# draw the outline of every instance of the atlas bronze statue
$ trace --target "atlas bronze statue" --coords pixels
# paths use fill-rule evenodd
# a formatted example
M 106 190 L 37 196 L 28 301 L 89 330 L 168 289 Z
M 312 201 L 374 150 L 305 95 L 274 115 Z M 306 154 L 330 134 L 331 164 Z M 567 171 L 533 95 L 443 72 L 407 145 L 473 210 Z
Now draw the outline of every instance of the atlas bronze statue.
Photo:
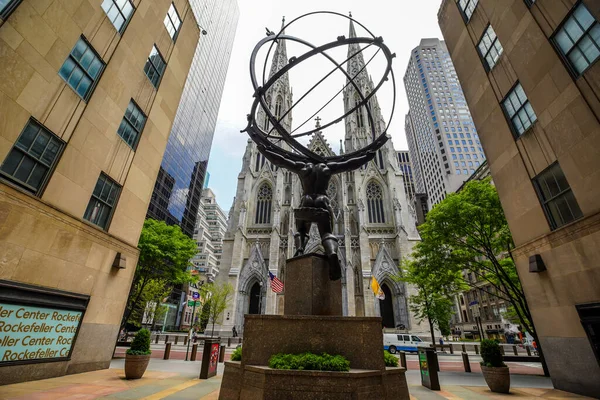
M 276 34 L 267 29 L 267 36 L 258 43 L 252 52 L 250 64 L 251 79 L 254 89 L 254 100 L 248 119 L 248 125 L 244 130 L 257 145 L 258 149 L 272 164 L 286 169 L 298 175 L 303 191 L 299 206 L 294 212 L 297 231 L 295 235 L 295 256 L 303 254 L 308 240 L 308 234 L 312 223 L 316 223 L 318 228 L 325 254 L 329 261 L 329 276 L 331 280 L 338 280 L 342 277 L 341 263 L 338 254 L 338 239 L 333 233 L 334 214 L 327 193 L 328 186 L 332 175 L 357 169 L 374 158 L 377 152 L 387 141 L 387 125 L 378 135 L 372 115 L 369 100 L 391 76 L 393 87 L 393 102 L 389 122 L 393 116 L 395 100 L 395 82 L 391 64 L 394 54 L 384 45 L 381 37 L 376 37 L 365 27 L 350 16 L 328 11 L 319 11 L 300 16 L 282 27 L 281 31 Z M 343 115 L 325 124 L 301 133 L 294 133 L 307 122 L 290 132 L 280 123 L 292 109 L 327 77 L 337 71 L 343 72 L 347 81 L 346 86 L 353 85 L 360 98 L 356 104 Z M 313 152 L 299 142 L 297 138 L 310 135 L 323 130 L 343 120 L 362 107 L 366 108 L 370 131 L 370 141 L 365 147 L 349 153 L 327 157 Z M 275 117 L 267 105 L 266 94 L 271 87 L 291 69 L 315 55 L 321 55 L 331 62 L 335 68 L 302 96 L 281 117 Z M 327 14 L 348 19 L 356 23 L 372 36 L 370 37 L 351 37 L 339 36 L 335 41 L 319 46 L 315 46 L 303 40 L 283 33 L 290 25 L 299 20 L 317 14 Z M 368 93 L 364 94 L 353 80 L 361 71 L 352 71 L 352 76 L 342 67 L 369 46 L 374 46 L 386 57 L 387 65 L 379 83 Z M 263 46 L 270 43 L 267 59 L 274 43 L 287 40 L 301 44 L 310 49 L 304 55 L 290 58 L 289 62 L 265 81 L 266 61 L 262 79 L 262 86 L 258 84 L 255 65 L 257 54 Z M 328 54 L 326 50 L 356 44 L 359 49 L 340 64 Z M 268 132 L 260 127 L 256 120 L 259 107 L 264 111 L 272 128 Z M 310 119 L 326 106 L 323 106 L 312 115 Z

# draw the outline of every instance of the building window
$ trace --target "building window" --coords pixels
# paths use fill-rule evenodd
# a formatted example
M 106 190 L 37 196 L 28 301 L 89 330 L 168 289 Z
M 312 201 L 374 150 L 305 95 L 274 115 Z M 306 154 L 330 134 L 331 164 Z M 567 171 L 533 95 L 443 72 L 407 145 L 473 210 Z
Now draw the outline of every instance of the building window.
M 563 172 L 558 163 L 555 163 L 534 178 L 534 180 L 540 199 L 552 229 L 555 229 L 582 217 L 582 213 Z
M 479 52 L 481 56 L 488 71 L 492 69 L 495 65 L 500 57 L 503 51 L 502 45 L 500 43 L 491 25 L 488 26 L 477 46 Z
M 131 99 L 117 132 L 120 137 L 133 149 L 135 150 L 140 134 L 144 127 L 146 121 L 146 117 L 139 107 Z
M 358 95 L 355 95 L 355 107 L 357 107 L 359 108 L 356 109 L 357 117 L 357 126 L 360 128 L 364 127 L 364 124 L 362 111 L 362 107 L 359 107 L 358 107 L 360 103 L 361 103 L 360 97 L 359 99 Z
M 573 69 L 577 76 L 581 75 L 592 63 L 600 57 L 600 25 L 588 10 L 584 4 L 580 2 L 579 4 L 569 16 L 556 33 L 553 38 L 558 48 Z
M 537 119 L 537 117 L 520 83 L 518 83 L 505 98 L 502 103 L 504 109 L 510 121 L 514 132 L 519 136 L 529 129 Z
M 144 68 L 144 71 L 148 78 L 152 83 L 155 88 L 158 88 L 161 79 L 165 69 L 166 64 L 155 45 L 154 45 L 148 58 Z
M 371 181 L 367 186 L 366 191 L 367 202 L 368 208 L 368 215 L 369 223 L 385 223 L 384 209 L 383 204 L 383 192 L 381 186 L 375 182 Z
M 173 3 L 171 3 L 167 14 L 164 20 L 164 24 L 171 38 L 175 40 L 180 28 L 181 24 L 181 19 Z
M 100 57 L 86 41 L 81 37 L 67 58 L 59 71 L 59 74 L 83 100 L 88 101 L 94 86 L 99 79 L 105 64 Z
M 21 2 L 21 0 L 0 0 L 0 17 L 4 20 L 6 20 L 10 14 L 14 11 Z
M 39 195 L 42 187 L 47 180 L 60 155 L 64 146 L 64 142 L 51 132 L 31 118 L 13 147 L 0 167 L 0 173 L 4 176 L 22 186 L 37 195 Z
M 266 160 L 263 154 L 259 152 L 258 151 L 256 155 L 255 172 L 256 172 L 260 171 L 264 164 L 265 164 Z
M 257 194 L 257 201 L 255 221 L 256 224 L 269 224 L 271 215 L 272 195 L 272 189 L 270 185 L 264 182 L 260 187 Z
M 84 218 L 94 224 L 97 225 L 106 230 L 107 229 L 121 189 L 120 185 L 119 185 L 105 174 L 101 173 L 93 192 L 91 198 L 84 215 Z
M 458 0 L 457 2 L 461 11 L 461 13 L 466 23 L 467 22 L 468 23 L 472 16 L 477 5 L 479 0 Z
M 103 0 L 102 7 L 112 24 L 114 25 L 118 32 L 122 33 L 125 27 L 127 22 L 131 16 L 134 10 L 133 6 L 129 0 Z
M 282 113 L 282 105 L 283 101 L 281 96 L 277 96 L 275 108 L 275 115 L 274 115 L 277 120 L 280 120 Z

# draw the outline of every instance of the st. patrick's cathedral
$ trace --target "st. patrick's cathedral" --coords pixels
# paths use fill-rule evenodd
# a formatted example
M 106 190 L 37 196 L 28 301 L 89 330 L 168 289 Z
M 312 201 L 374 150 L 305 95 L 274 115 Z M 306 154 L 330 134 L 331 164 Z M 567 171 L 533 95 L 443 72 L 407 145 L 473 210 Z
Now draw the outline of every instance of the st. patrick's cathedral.
M 401 259 L 409 255 L 414 244 L 419 240 L 414 213 L 405 193 L 403 177 L 392 142 L 388 140 L 372 162 L 358 170 L 333 176 L 329 185 L 328 193 L 334 213 L 334 233 L 338 238 L 342 265 L 343 313 L 349 316 L 381 316 L 386 328 L 402 327 L 415 333 L 428 332 L 425 324 L 420 324 L 413 318 L 409 309 L 408 299 L 414 289 L 394 279 Z M 271 165 L 258 151 L 254 142 L 248 140 L 238 181 L 236 195 L 229 216 L 229 224 L 223 243 L 223 252 L 217 282 L 229 282 L 235 289 L 233 300 L 223 315 L 223 320 L 219 330 L 224 334 L 231 333 L 233 327 L 242 334 L 245 314 L 283 314 L 285 291 L 276 294 L 270 289 L 269 271 L 286 284 L 286 260 L 294 255 L 294 209 L 298 207 L 301 194 L 300 182 L 295 174 Z M 345 138 L 342 151 L 350 152 L 363 147 L 371 140 L 369 124 L 365 107 L 345 118 Z M 365 95 L 373 89 L 373 83 L 369 76 L 358 43 L 349 45 L 347 71 Z M 267 101 L 278 120 L 292 105 L 292 93 L 286 73 L 267 92 Z M 271 76 L 288 63 L 285 41 L 280 40 L 274 52 L 270 72 Z M 336 154 L 320 132 L 312 136 L 308 146 L 311 151 L 327 156 Z M 386 127 L 376 96 L 372 96 L 370 104 L 377 135 Z M 322 252 L 318 231 L 313 224 L 305 253 Z M 359 98 L 353 85 L 346 85 L 343 94 L 345 111 L 351 109 Z M 372 275 L 378 281 L 385 295 L 385 300 L 376 299 L 370 287 Z M 282 119 L 283 126 L 291 132 L 292 112 Z M 256 121 L 264 121 L 264 128 L 268 131 L 268 120 L 260 109 Z M 354 25 L 350 21 L 349 36 L 356 37 Z

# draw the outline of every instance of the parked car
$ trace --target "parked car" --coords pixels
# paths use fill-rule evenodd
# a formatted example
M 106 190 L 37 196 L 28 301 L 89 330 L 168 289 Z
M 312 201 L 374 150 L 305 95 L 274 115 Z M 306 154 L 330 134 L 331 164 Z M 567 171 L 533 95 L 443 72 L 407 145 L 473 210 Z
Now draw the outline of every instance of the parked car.
M 418 347 L 424 347 L 428 346 L 428 343 L 424 342 L 418 337 L 411 334 L 407 334 L 385 333 L 383 336 L 384 346 L 384 350 L 388 350 L 391 354 L 395 354 L 397 351 L 416 352 Z

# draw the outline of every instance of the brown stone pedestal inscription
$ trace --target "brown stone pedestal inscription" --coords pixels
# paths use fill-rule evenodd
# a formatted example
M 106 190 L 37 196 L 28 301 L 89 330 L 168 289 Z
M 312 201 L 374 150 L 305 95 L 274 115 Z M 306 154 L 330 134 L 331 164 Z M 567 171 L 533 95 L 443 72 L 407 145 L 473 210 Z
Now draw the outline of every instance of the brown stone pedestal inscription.
M 341 279 L 333 282 L 329 278 L 329 265 L 326 257 L 318 254 L 307 254 L 287 260 L 284 315 L 315 315 L 342 316 L 342 290 Z

